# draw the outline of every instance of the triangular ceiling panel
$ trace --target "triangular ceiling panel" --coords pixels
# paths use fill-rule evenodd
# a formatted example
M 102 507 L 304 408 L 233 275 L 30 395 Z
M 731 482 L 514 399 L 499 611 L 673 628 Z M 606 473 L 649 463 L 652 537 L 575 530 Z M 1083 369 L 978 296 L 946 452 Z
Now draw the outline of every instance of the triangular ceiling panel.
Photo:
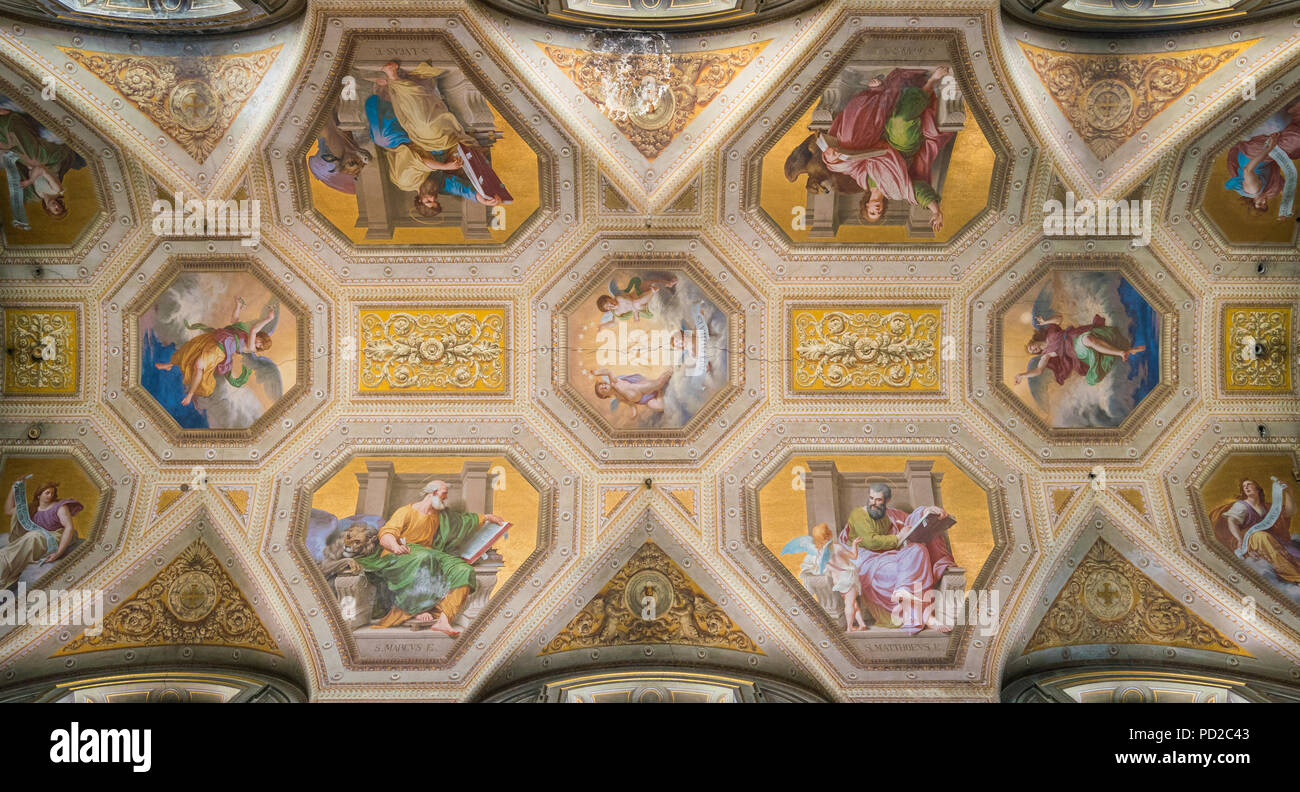
M 55 657 L 105 650 L 167 645 L 205 645 L 258 650 L 282 656 L 282 651 L 237 584 L 202 539 L 196 539 L 144 585 L 105 615 L 100 631 L 96 635 L 87 630 L 56 652 Z
M 202 164 L 219 144 L 246 103 L 254 94 L 281 50 L 278 45 L 254 52 L 198 57 L 147 57 L 60 47 L 60 51 L 87 69 L 142 112 L 168 136 L 178 143 L 197 162 Z
M 544 655 L 579 649 L 646 644 L 671 644 L 729 649 L 761 655 L 763 650 L 674 562 L 652 541 L 646 541 L 568 624 L 549 641 L 539 654 Z

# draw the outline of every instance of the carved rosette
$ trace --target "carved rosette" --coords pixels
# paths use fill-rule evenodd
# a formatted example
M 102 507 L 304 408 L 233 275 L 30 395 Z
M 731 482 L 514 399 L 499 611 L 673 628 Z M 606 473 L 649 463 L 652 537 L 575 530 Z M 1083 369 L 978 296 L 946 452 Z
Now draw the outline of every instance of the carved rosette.
M 77 385 L 77 323 L 75 310 L 47 310 L 5 309 L 6 348 L 11 351 L 6 357 L 4 388 L 6 393 L 58 394 L 75 392 Z
M 1105 159 L 1164 109 L 1251 43 L 1159 54 L 1121 55 L 1060 52 L 1032 46 L 1018 42 L 1033 68 L 1060 109 L 1098 158 Z
M 938 354 L 940 319 L 939 310 L 914 312 L 861 310 L 849 311 L 813 311 L 797 310 L 792 313 L 794 357 L 794 388 L 805 390 L 937 390 L 939 386 Z
M 544 655 L 576 649 L 641 644 L 674 644 L 731 649 L 756 654 L 764 653 L 654 542 L 646 542 L 623 567 L 538 654 Z
M 1104 540 L 1099 539 L 1090 549 L 1061 590 L 1034 632 L 1023 653 L 1064 646 L 1106 644 L 1150 644 L 1249 655 L 1244 650 L 1193 613 L 1140 571 Z
M 146 584 L 106 615 L 99 635 L 82 634 L 57 651 L 54 656 L 112 649 L 169 645 L 203 645 L 254 649 L 282 655 L 274 640 L 234 581 L 208 547 L 200 540 L 196 540 Z
M 360 317 L 361 341 L 360 386 L 362 390 L 501 391 L 505 390 L 504 310 L 486 311 L 362 312 Z
M 672 54 L 660 53 L 595 52 L 538 44 L 555 64 L 633 144 L 649 160 L 663 152 L 695 116 L 715 98 L 769 43 L 765 41 L 751 45 L 698 53 Z
M 1288 340 L 1291 322 L 1291 308 L 1259 306 L 1232 306 L 1226 310 L 1225 355 L 1225 376 L 1227 389 L 1287 392 L 1291 387 L 1289 345 Z
M 198 162 L 204 162 L 221 140 L 274 61 L 281 48 L 277 47 L 245 54 L 191 57 L 146 57 L 86 51 L 65 47 L 59 49 L 107 84 L 133 104 Z

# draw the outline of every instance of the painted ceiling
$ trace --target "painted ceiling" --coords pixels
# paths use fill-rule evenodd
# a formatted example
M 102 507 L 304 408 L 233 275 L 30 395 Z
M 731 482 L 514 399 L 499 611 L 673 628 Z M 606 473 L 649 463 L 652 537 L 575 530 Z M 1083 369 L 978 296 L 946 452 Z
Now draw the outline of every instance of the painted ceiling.
M 1300 461 L 1300 289 L 1295 198 L 1300 138 L 1300 15 L 1284 13 L 1163 34 L 1105 37 L 1030 26 L 990 1 L 824 3 L 776 20 L 705 31 L 567 28 L 472 4 L 311 1 L 303 16 L 236 34 L 162 37 L 0 19 L 1 305 L 4 333 L 0 479 L 15 527 L 0 550 L 5 586 L 104 593 L 100 628 L 0 620 L 0 693 L 137 670 L 129 695 L 150 696 L 146 675 L 165 668 L 231 676 L 192 685 L 188 696 L 230 698 L 251 679 L 286 678 L 311 699 L 473 699 L 543 680 L 642 666 L 742 676 L 836 700 L 997 699 L 1008 679 L 1074 664 L 1157 665 L 1300 686 L 1300 543 L 1290 537 Z M 675 696 L 711 696 L 683 681 Z

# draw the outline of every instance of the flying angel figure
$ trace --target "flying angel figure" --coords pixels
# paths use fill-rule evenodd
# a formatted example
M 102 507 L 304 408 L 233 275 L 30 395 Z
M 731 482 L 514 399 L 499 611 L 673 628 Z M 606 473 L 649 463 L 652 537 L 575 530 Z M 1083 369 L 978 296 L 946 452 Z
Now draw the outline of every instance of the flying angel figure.
M 168 363 L 155 363 L 159 370 L 180 369 L 186 391 L 181 405 L 189 405 L 195 397 L 211 397 L 217 388 L 219 376 L 231 387 L 241 388 L 254 373 L 269 398 L 276 401 L 284 394 L 279 366 L 259 353 L 271 348 L 271 336 L 278 324 L 280 308 L 278 300 L 267 303 L 260 319 L 253 323 L 239 321 L 239 315 L 247 303 L 239 297 L 229 325 L 216 329 L 205 324 L 184 322 L 185 329 L 201 331 L 178 348 Z M 236 355 L 241 356 L 241 369 L 238 375 L 233 374 Z

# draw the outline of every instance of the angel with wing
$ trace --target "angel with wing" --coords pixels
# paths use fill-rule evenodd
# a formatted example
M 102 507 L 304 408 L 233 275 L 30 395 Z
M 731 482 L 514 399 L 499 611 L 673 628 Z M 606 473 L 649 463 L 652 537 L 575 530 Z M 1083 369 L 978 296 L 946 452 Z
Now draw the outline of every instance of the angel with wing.
M 850 546 L 846 546 L 833 539 L 832 531 L 827 523 L 820 523 L 812 527 L 810 535 L 799 536 L 787 543 L 782 549 L 782 555 L 805 552 L 805 558 L 801 566 L 801 572 L 814 575 L 830 574 L 833 591 L 844 596 L 846 632 L 854 632 L 867 629 L 858 600 L 861 593 L 861 586 L 856 563 L 859 553 L 860 537 L 856 537 Z
M 660 279 L 647 279 L 643 284 L 642 277 L 632 277 L 626 287 L 620 287 L 616 279 L 611 280 L 609 286 L 609 294 L 600 295 L 596 301 L 597 308 L 602 311 L 601 326 L 606 327 L 613 325 L 620 321 L 636 321 L 642 318 L 653 318 L 653 314 L 649 308 L 651 301 L 661 288 L 671 288 L 677 285 L 677 277 L 670 276 Z
M 186 390 L 181 405 L 189 405 L 196 396 L 207 397 L 212 395 L 217 386 L 217 378 L 222 376 L 231 387 L 241 388 L 253 374 L 273 398 L 278 398 L 281 390 L 279 369 L 272 361 L 258 353 L 268 350 L 272 343 L 271 337 L 279 318 L 279 306 L 277 302 L 268 303 L 260 319 L 252 323 L 240 321 L 239 316 L 246 304 L 242 297 L 238 299 L 229 325 L 217 329 L 201 323 L 184 323 L 185 329 L 201 331 L 176 350 L 168 363 L 154 363 L 160 371 L 179 367 Z M 236 355 L 243 356 L 239 375 L 233 374 Z

